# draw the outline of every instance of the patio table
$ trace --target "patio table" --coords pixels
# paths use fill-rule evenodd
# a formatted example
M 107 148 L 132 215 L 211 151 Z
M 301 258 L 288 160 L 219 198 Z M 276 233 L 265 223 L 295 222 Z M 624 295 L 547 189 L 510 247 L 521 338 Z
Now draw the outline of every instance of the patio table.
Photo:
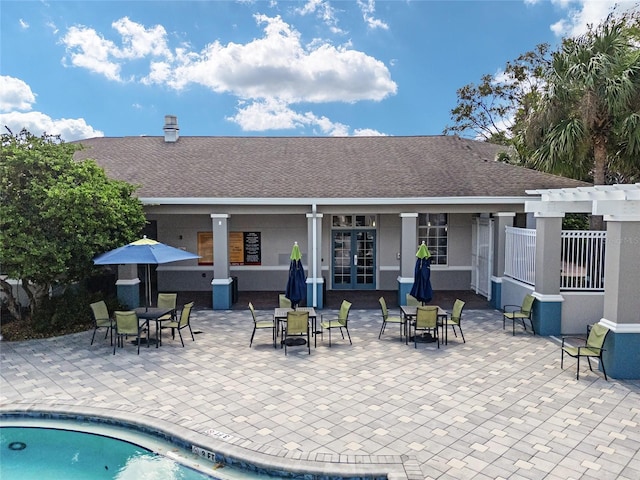
M 400 306 L 403 316 L 405 331 L 405 341 L 408 345 L 409 329 L 409 324 L 410 320 L 416 316 L 417 312 L 417 306 L 402 305 Z M 447 311 L 444 310 L 437 305 L 438 311 L 437 316 L 439 321 L 440 320 L 444 317 L 445 322 L 448 315 Z M 447 330 L 448 329 L 444 328 L 445 338 L 445 346 L 447 343 Z M 441 320 L 438 325 L 442 327 L 445 325 L 444 324 Z M 426 305 L 429 306 L 436 306 L 434 305 Z
M 317 345 L 316 333 L 318 333 L 316 330 L 317 326 L 317 316 L 314 307 L 298 307 L 294 310 L 293 308 L 275 308 L 274 315 L 274 319 L 276 323 L 276 336 L 277 336 L 279 329 L 280 322 L 286 322 L 288 312 L 292 311 L 309 312 L 309 318 L 312 323 L 312 333 L 314 337 L 314 349 Z M 281 341 L 281 347 L 282 345 L 282 339 Z
M 161 333 L 159 333 L 161 329 L 161 322 L 160 317 L 162 317 L 169 314 L 173 314 L 174 309 L 168 308 L 146 307 L 139 307 L 134 310 L 140 320 L 147 321 L 147 326 L 151 320 L 155 321 L 156 327 L 156 349 L 161 343 Z M 147 342 L 149 342 L 149 335 L 147 335 Z

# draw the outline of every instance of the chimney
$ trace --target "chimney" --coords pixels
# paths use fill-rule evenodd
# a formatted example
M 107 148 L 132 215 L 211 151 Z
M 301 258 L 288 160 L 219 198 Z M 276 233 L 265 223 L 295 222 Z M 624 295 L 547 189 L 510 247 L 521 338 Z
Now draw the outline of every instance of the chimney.
M 170 143 L 174 143 L 178 141 L 179 135 L 179 128 L 177 122 L 177 116 L 173 115 L 165 115 L 165 123 L 163 128 L 164 132 L 164 136 L 165 142 Z

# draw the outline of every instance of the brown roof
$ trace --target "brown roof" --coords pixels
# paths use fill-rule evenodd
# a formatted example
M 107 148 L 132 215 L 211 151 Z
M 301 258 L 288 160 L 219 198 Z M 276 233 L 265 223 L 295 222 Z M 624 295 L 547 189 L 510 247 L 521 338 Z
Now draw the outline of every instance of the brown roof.
M 526 189 L 559 188 L 585 186 L 585 183 L 506 164 L 495 161 L 496 153 L 505 147 L 451 136 L 386 137 L 180 137 L 176 143 L 166 143 L 163 137 L 103 137 L 79 141 L 86 148 L 75 155 L 77 159 L 94 158 L 110 177 L 141 185 L 137 193 L 140 197 L 287 198 L 386 198 L 409 197 L 486 197 L 525 196 Z

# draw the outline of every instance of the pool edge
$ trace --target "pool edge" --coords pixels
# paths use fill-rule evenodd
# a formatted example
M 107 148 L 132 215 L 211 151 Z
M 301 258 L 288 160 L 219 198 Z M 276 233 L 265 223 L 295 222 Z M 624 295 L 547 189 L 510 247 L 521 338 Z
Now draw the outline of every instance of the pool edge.
M 412 475 L 418 465 L 415 457 L 404 455 L 360 455 L 308 454 L 298 450 L 292 451 L 261 444 L 230 434 L 224 439 L 204 433 L 216 425 L 189 424 L 189 420 L 166 412 L 150 412 L 148 408 L 143 408 L 132 405 L 119 405 L 109 409 L 87 405 L 83 402 L 73 403 L 64 403 L 57 400 L 49 404 L 26 402 L 0 404 L 0 419 L 19 416 L 27 418 L 54 418 L 58 419 L 92 421 L 118 426 L 133 427 L 145 433 L 162 437 L 164 439 L 190 449 L 195 446 L 214 453 L 225 463 L 242 468 L 263 472 L 312 476 L 315 479 L 367 479 L 412 480 L 423 477 Z

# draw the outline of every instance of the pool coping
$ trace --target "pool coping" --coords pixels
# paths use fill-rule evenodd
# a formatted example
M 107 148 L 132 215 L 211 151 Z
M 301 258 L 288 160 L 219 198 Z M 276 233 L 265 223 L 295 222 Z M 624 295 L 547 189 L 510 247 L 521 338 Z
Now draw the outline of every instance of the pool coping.
M 189 449 L 193 446 L 215 454 L 223 463 L 242 468 L 249 468 L 260 473 L 269 472 L 282 475 L 292 474 L 292 478 L 301 477 L 317 479 L 365 479 L 416 480 L 424 478 L 416 458 L 410 455 L 349 455 L 313 453 L 277 448 L 229 434 L 211 436 L 205 432 L 215 430 L 215 425 L 205 425 L 194 423 L 189 419 L 172 413 L 126 404 L 114 405 L 110 408 L 100 408 L 82 401 L 64 403 L 57 400 L 49 402 L 13 402 L 9 404 L 0 404 L 0 418 L 39 418 L 89 421 L 115 426 L 131 427 Z

